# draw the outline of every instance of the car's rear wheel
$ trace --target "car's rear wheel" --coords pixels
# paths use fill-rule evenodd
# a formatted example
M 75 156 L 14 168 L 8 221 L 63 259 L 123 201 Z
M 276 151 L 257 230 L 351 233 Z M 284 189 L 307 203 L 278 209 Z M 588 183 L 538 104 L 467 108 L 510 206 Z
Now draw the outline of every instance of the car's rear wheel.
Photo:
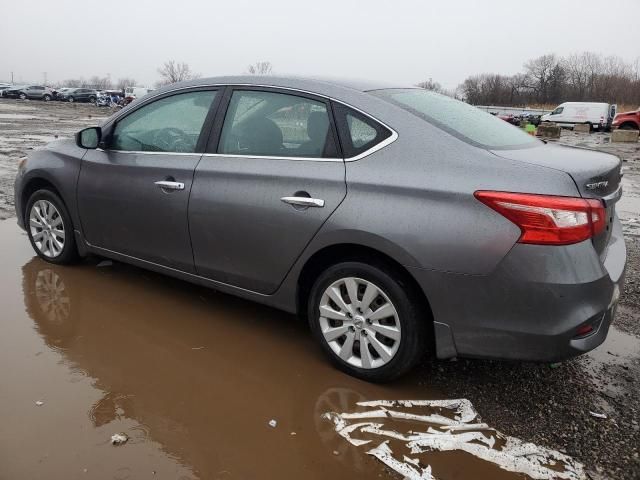
M 43 100 L 47 102 L 51 100 L 51 96 L 47 94 L 43 96 Z
M 24 93 L 20 93 L 19 96 L 19 98 L 23 100 L 27 98 L 27 95 Z
M 51 263 L 60 264 L 67 264 L 75 262 L 78 257 L 71 218 L 61 199 L 54 193 L 45 189 L 41 189 L 32 194 L 27 203 L 25 219 L 26 227 L 31 244 L 38 256 Z
M 69 97 L 68 98 L 68 102 L 72 103 L 74 102 L 74 98 L 75 97 L 71 96 Z
M 330 267 L 321 274 L 312 288 L 308 308 L 309 321 L 314 335 L 334 364 L 343 371 L 368 381 L 380 382 L 392 380 L 409 370 L 423 355 L 427 346 L 427 319 L 421 310 L 419 301 L 410 284 L 390 270 L 381 265 L 376 266 L 358 262 L 345 262 Z

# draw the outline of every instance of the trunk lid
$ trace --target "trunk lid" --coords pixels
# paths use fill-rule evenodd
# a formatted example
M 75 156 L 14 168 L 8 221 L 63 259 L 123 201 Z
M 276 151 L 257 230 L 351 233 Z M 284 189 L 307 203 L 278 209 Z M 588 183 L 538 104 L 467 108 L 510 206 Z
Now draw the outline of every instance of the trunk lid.
M 593 244 L 600 257 L 604 260 L 612 229 L 612 225 L 615 213 L 615 203 L 619 200 L 621 193 L 621 160 L 616 156 L 602 152 L 588 149 L 548 144 L 539 147 L 513 150 L 495 150 L 491 152 L 497 156 L 530 164 L 542 166 L 562 171 L 570 175 L 575 183 L 582 197 L 600 199 L 604 201 L 607 212 L 607 226 L 603 233 L 593 238 Z

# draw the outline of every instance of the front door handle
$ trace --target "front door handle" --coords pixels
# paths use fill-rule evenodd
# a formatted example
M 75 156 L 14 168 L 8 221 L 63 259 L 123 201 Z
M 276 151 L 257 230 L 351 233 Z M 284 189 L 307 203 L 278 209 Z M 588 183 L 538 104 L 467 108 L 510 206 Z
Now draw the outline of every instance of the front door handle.
M 281 200 L 283 202 L 294 206 L 309 207 L 317 207 L 321 208 L 324 207 L 325 201 L 321 199 L 312 198 L 308 197 L 302 197 L 295 196 L 291 197 L 282 197 Z
M 153 183 L 164 190 L 184 190 L 185 186 L 185 184 L 181 182 L 178 182 L 165 180 L 163 181 L 157 181 Z

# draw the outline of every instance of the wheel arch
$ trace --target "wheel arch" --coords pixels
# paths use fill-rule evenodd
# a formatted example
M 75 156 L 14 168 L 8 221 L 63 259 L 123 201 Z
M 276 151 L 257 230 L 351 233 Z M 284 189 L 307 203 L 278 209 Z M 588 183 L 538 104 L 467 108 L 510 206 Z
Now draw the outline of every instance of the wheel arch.
M 327 245 L 313 253 L 305 262 L 301 269 L 297 279 L 296 300 L 296 308 L 299 315 L 306 316 L 306 307 L 314 281 L 324 270 L 332 265 L 347 261 L 358 261 L 379 266 L 391 271 L 395 277 L 406 284 L 419 302 L 421 307 L 426 314 L 426 319 L 429 325 L 429 332 L 430 342 L 433 338 L 433 314 L 429 300 L 417 281 L 405 266 L 387 253 L 370 246 L 354 243 L 337 243 L 331 245 Z
M 59 189 L 50 180 L 40 176 L 36 176 L 29 179 L 25 184 L 20 193 L 20 195 L 22 210 L 20 213 L 23 221 L 26 226 L 27 204 L 29 199 L 37 190 L 46 189 L 51 191 L 59 197 L 68 211 L 69 209 L 64 197 Z
M 626 120 L 628 121 L 624 121 L 619 127 L 621 129 L 625 129 L 628 127 L 632 127 L 629 129 L 633 129 L 637 130 L 640 129 L 640 125 L 639 125 L 634 122 L 630 120 Z

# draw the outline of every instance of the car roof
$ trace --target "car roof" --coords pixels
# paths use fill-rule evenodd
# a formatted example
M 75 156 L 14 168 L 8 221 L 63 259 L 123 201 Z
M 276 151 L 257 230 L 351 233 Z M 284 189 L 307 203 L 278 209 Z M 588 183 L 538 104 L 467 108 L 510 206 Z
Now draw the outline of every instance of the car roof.
M 413 88 L 409 85 L 401 85 L 368 80 L 346 79 L 327 77 L 305 77 L 261 75 L 241 75 L 239 76 L 224 76 L 204 78 L 177 83 L 158 89 L 153 93 L 160 93 L 178 88 L 186 88 L 192 86 L 215 85 L 245 85 L 268 86 L 295 89 L 330 96 L 341 91 L 345 93 L 361 92 L 390 88 Z

